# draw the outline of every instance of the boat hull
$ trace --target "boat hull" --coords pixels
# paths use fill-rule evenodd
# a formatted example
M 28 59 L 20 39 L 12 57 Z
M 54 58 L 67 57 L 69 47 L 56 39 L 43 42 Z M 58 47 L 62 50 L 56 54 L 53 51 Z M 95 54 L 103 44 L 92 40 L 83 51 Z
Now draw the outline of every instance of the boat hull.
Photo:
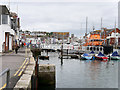
M 96 59 L 99 60 L 108 60 L 108 57 L 102 57 L 96 56 Z
M 95 56 L 95 54 L 88 54 L 91 56 Z
M 111 60 L 120 60 L 120 57 L 116 56 L 111 56 L 111 58 L 110 56 Z
M 85 56 L 80 59 L 84 60 L 91 60 L 92 58 L 92 56 Z

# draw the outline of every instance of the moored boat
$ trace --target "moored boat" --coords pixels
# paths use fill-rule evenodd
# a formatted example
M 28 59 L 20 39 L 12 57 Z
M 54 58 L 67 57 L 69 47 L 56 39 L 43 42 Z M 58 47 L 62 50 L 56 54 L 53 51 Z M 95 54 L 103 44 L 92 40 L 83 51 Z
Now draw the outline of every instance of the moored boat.
M 88 54 L 86 53 L 80 56 L 83 57 L 80 59 L 85 60 L 91 60 L 92 58 L 93 57 Z
M 91 37 L 88 37 L 87 42 L 82 46 L 102 46 L 103 44 L 103 38 L 102 40 L 100 34 L 96 34 L 94 31 L 94 33 L 89 36 Z
M 111 60 L 120 60 L 120 56 L 116 50 L 115 52 L 113 52 L 111 56 L 110 55 Z
M 90 56 L 94 56 L 95 54 L 94 50 L 93 52 L 92 50 L 89 54 Z
M 108 60 L 108 57 L 103 54 L 100 52 L 99 53 L 99 54 L 95 56 L 97 60 Z

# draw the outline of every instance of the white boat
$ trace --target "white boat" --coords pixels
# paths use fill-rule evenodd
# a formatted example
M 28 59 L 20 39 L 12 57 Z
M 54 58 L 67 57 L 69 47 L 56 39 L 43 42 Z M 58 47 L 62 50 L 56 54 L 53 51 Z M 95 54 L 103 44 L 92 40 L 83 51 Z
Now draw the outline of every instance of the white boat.
M 86 53 L 82 55 L 81 54 L 81 59 L 84 60 L 91 60 L 92 58 L 93 57 Z
M 120 60 L 120 56 L 117 51 L 116 51 L 111 54 L 113 55 L 110 55 L 110 59 L 113 60 Z

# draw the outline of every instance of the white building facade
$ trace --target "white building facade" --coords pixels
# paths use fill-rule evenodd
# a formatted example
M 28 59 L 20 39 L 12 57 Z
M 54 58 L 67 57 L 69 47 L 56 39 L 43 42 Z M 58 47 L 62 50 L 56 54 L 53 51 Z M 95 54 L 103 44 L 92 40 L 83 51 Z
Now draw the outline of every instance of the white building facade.
M 0 5 L 0 12 L 1 10 L 0 15 L 0 52 L 9 51 L 7 50 L 12 50 L 13 42 L 14 32 L 11 28 L 11 23 L 10 14 L 8 8 L 4 5 Z

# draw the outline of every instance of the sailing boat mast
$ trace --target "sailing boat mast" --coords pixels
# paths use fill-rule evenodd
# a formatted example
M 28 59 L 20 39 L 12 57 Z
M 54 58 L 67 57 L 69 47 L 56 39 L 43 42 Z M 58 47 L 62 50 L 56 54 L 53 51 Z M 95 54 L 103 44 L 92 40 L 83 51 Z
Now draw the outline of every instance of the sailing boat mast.
M 116 18 L 115 20 L 115 49 L 117 44 L 116 41 Z
M 88 17 L 86 17 L 86 44 L 87 42 L 87 27 L 88 21 Z
M 104 39 L 104 46 L 105 44 L 105 31 L 103 27 L 103 18 L 101 18 L 101 33 L 103 31 Z M 102 36 L 102 35 L 101 34 L 101 36 Z M 103 30 L 102 30 L 102 29 L 103 29 Z
M 94 32 L 95 28 L 93 24 L 93 34 L 96 34 Z M 94 42 L 94 37 L 92 40 L 92 47 L 94 44 L 93 45 Z
M 9 7 L 9 12 L 10 10 L 10 0 L 8 1 Z

